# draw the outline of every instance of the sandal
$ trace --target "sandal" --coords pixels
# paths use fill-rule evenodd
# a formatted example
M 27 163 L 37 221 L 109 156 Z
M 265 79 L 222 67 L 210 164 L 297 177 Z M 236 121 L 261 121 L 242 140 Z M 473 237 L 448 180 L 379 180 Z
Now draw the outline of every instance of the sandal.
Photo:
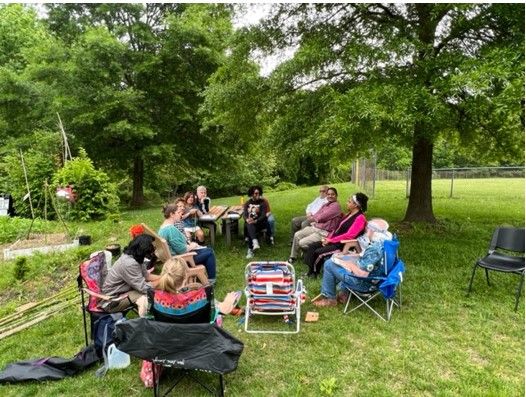
M 330 307 L 337 306 L 337 301 L 336 299 L 322 298 L 312 303 L 317 307 Z

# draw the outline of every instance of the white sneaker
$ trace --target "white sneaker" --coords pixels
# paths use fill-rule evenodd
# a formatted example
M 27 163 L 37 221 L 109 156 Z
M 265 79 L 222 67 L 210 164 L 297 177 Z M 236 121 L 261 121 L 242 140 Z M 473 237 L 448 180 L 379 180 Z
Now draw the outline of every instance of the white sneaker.
M 253 245 L 253 250 L 257 250 L 261 248 L 260 247 L 259 243 L 257 239 L 253 239 L 252 241 Z
M 274 245 L 274 238 L 272 235 L 270 238 L 270 244 L 273 245 Z
M 250 259 L 254 257 L 254 254 L 252 250 L 250 249 L 248 249 L 246 257 L 246 259 Z

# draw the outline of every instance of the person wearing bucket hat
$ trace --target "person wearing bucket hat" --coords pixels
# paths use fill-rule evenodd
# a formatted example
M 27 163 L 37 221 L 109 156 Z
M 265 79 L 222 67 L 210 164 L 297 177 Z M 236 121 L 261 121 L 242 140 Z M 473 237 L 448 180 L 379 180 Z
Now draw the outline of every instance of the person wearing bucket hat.
M 342 250 L 344 243 L 341 241 L 355 239 L 364 233 L 367 222 L 364 212 L 367 210 L 368 196 L 363 193 L 359 192 L 351 196 L 347 202 L 348 213 L 341 221 L 336 229 L 325 238 L 318 242 L 315 242 L 309 245 L 305 253 L 304 260 L 309 269 L 307 277 L 317 277 L 323 265 L 324 260 L 333 253 Z

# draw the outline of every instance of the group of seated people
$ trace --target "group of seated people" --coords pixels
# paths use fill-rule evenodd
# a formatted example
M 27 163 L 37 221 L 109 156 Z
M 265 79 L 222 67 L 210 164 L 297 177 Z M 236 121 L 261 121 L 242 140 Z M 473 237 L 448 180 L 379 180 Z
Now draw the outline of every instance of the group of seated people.
M 389 225 L 385 220 L 377 218 L 367 221 L 365 214 L 367 210 L 368 197 L 362 193 L 356 193 L 347 199 L 347 213 L 343 214 L 337 200 L 338 194 L 335 188 L 324 185 L 319 188 L 320 195 L 306 207 L 306 215 L 293 218 L 291 224 L 291 252 L 288 261 L 293 264 L 299 255 L 303 252 L 303 259 L 308 268 L 306 276 L 316 278 L 323 269 L 322 289 L 320 296 L 324 298 L 312 302 L 318 307 L 331 306 L 347 301 L 347 296 L 344 292 L 336 296 L 336 287 L 342 281 L 365 292 L 373 286 L 371 280 L 365 280 L 364 277 L 375 276 L 380 270 L 380 266 L 383 255 L 383 241 L 391 239 L 392 235 L 388 231 Z M 347 242 L 354 242 L 355 251 L 350 255 L 342 256 L 341 252 Z
M 313 303 L 318 306 L 331 306 L 344 298 L 336 296 L 335 288 L 337 283 L 344 280 L 348 283 L 362 283 L 366 281 L 351 278 L 355 276 L 362 277 L 377 272 L 381 261 L 383 240 L 391 238 L 387 222 L 381 219 L 373 219 L 367 222 L 366 216 L 368 197 L 362 193 L 356 193 L 347 199 L 347 213 L 342 214 L 336 188 L 324 185 L 319 188 L 319 196 L 307 206 L 305 215 L 293 218 L 291 224 L 291 248 L 289 263 L 295 262 L 301 253 L 308 268 L 307 276 L 316 278 L 323 269 L 322 292 L 323 298 Z M 145 315 L 148 309 L 147 293 L 149 289 L 158 289 L 176 294 L 182 287 L 182 275 L 172 270 L 178 267 L 181 273 L 186 266 L 182 259 L 174 259 L 164 264 L 161 275 L 154 274 L 144 266 L 154 254 L 153 237 L 138 232 L 108 273 L 102 289 L 104 294 L 116 296 L 127 292 L 129 299 L 118 302 L 104 303 L 103 309 L 109 312 L 122 311 L 131 304 L 137 306 L 140 315 Z M 173 256 L 193 252 L 195 263 L 204 265 L 210 284 L 216 284 L 216 257 L 213 249 L 202 245 L 205 236 L 198 233 L 199 227 L 196 221 L 190 225 L 187 220 L 196 218 L 210 209 L 210 201 L 204 187 L 200 186 L 195 197 L 190 191 L 181 199 L 162 207 L 164 220 L 158 231 L 159 236 L 165 239 Z M 268 243 L 274 243 L 274 222 L 268 201 L 262 195 L 262 186 L 250 186 L 248 192 L 249 198 L 243 207 L 244 233 L 248 248 L 247 258 L 253 257 L 254 251 L 260 248 L 258 233 L 265 230 Z M 341 257 L 340 253 L 346 241 L 357 239 L 355 255 Z M 196 241 L 192 241 L 191 233 L 195 233 Z
M 120 296 L 127 293 L 127 298 L 119 301 L 102 301 L 99 306 L 105 311 L 110 313 L 126 311 L 131 305 L 137 308 L 139 316 L 144 317 L 149 313 L 149 304 L 148 295 L 153 296 L 155 301 L 169 313 L 180 315 L 199 308 L 198 306 L 203 303 L 203 288 L 207 286 L 196 283 L 186 285 L 188 266 L 183 259 L 174 257 L 164 263 L 160 275 L 153 274 L 153 268 L 148 268 L 147 263 L 154 258 L 155 251 L 154 242 L 154 237 L 143 233 L 138 235 L 132 239 L 121 255 L 107 272 L 102 288 L 102 293 L 111 296 Z M 240 296 L 239 292 L 228 293 L 223 302 L 216 302 L 215 306 L 220 314 L 230 314 L 237 310 L 236 306 Z

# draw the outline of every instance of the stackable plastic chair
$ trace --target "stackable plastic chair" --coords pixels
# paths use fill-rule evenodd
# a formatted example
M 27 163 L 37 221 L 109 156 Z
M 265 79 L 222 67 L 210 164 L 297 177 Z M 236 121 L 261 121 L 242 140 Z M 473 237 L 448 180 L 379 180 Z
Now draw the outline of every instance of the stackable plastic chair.
M 403 274 L 405 271 L 405 265 L 403 261 L 398 258 L 398 252 L 399 242 L 394 236 L 392 240 L 384 240 L 384 254 L 381 265 L 383 271 L 380 276 L 366 277 L 360 279 L 373 281 L 373 285 L 367 290 L 360 290 L 343 282 L 341 287 L 346 289 L 350 293 L 344 308 L 344 315 L 364 306 L 369 309 L 380 318 L 386 321 L 390 320 L 394 305 L 401 307 L 402 303 L 402 297 L 401 284 L 403 280 Z M 375 308 L 371 306 L 370 302 L 378 297 L 382 297 L 385 301 L 386 307 L 386 312 L 385 316 L 379 313 Z M 352 297 L 358 299 L 358 304 L 350 309 Z M 354 275 L 353 277 L 360 278 Z M 398 297 L 396 296 L 398 290 Z
M 525 248 L 525 228 L 500 227 L 495 230 L 486 256 L 477 260 L 474 265 L 470 282 L 468 288 L 468 296 L 471 291 L 476 270 L 479 266 L 484 269 L 488 286 L 490 286 L 489 275 L 489 270 L 519 275 L 519 283 L 517 287 L 515 299 L 515 311 L 517 311 L 523 285 L 525 272 L 525 260 L 524 256 Z M 523 255 L 509 255 L 509 253 L 521 254 Z M 502 251 L 508 251 L 507 253 Z
M 300 329 L 300 317 L 301 295 L 303 292 L 303 284 L 301 278 L 296 284 L 294 267 L 290 264 L 286 262 L 251 262 L 246 266 L 245 273 L 246 286 L 245 291 L 247 305 L 245 312 L 245 331 L 251 333 L 298 333 Z M 280 316 L 292 316 L 295 322 L 295 330 L 261 330 L 249 329 L 249 323 L 253 315 Z

